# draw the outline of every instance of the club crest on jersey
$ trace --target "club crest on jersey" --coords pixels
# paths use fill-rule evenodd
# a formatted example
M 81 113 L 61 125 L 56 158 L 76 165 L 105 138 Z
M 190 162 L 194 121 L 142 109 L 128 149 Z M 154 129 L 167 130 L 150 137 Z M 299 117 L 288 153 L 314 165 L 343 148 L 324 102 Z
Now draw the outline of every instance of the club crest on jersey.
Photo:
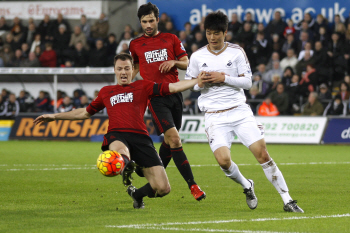
M 132 102 L 133 102 L 133 94 L 132 92 L 130 93 L 124 93 L 115 95 L 110 98 L 111 106 L 113 106 L 119 103 Z
M 148 64 L 151 63 L 156 62 L 169 60 L 168 59 L 167 49 L 158 49 L 160 50 L 155 50 L 146 52 L 144 53 L 145 57 L 145 58 Z
M 230 59 L 226 65 L 227 68 L 231 68 L 233 65 L 232 61 Z
M 186 51 L 184 47 L 182 41 L 180 44 L 182 50 L 185 51 Z

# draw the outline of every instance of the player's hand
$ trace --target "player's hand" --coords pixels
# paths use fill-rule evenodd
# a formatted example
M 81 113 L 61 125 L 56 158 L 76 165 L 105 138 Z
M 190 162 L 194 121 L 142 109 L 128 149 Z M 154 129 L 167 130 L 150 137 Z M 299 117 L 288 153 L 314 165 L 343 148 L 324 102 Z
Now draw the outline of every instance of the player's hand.
M 202 82 L 205 83 L 221 83 L 225 81 L 225 73 L 223 72 L 206 72 L 206 75 L 202 78 Z
M 206 75 L 206 72 L 205 71 L 201 71 L 197 78 L 198 82 L 198 86 L 201 88 L 203 88 L 205 84 L 203 82 L 203 77 L 207 76 Z
M 176 66 L 175 65 L 175 61 L 173 60 L 168 60 L 170 61 L 166 61 L 162 63 L 159 67 L 160 72 L 162 73 L 166 73 L 170 71 L 172 67 Z
M 55 119 L 53 114 L 46 114 L 42 115 L 38 117 L 33 121 L 35 125 L 40 125 L 44 123 L 54 121 Z

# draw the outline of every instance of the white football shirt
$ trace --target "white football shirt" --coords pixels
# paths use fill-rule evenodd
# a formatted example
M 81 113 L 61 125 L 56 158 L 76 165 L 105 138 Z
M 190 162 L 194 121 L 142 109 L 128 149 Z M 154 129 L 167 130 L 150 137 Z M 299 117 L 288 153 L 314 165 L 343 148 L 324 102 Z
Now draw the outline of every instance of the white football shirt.
M 244 78 L 248 79 L 251 83 L 251 71 L 248 59 L 243 49 L 238 45 L 226 42 L 224 49 L 216 53 L 208 49 L 208 46 L 202 47 L 191 55 L 189 65 L 186 72 L 185 79 L 197 78 L 201 71 L 205 71 L 209 72 L 212 71 L 223 72 L 231 77 Z M 201 94 L 198 100 L 198 104 L 201 111 L 215 111 L 228 109 L 232 107 L 238 106 L 246 102 L 246 98 L 242 88 L 229 85 L 230 84 L 224 83 L 212 84 L 206 83 L 203 90 L 201 90 Z

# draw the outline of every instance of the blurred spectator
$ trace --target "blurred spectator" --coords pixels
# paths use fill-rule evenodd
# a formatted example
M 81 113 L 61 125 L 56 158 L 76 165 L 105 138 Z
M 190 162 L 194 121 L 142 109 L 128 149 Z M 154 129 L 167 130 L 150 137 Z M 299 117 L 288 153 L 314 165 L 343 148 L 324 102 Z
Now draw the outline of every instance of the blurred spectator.
M 22 63 L 24 59 L 22 56 L 22 50 L 18 49 L 15 51 L 15 55 L 11 61 L 10 66 L 13 67 L 21 67 Z
M 243 22 L 243 26 L 245 23 L 249 23 L 251 26 L 251 30 L 254 34 L 257 30 L 257 24 L 253 19 L 252 13 L 251 12 L 247 12 L 245 15 L 245 20 Z
M 287 26 L 287 24 L 283 21 L 281 16 L 281 12 L 277 11 L 275 11 L 274 15 L 274 19 L 269 22 L 265 30 L 266 30 L 267 35 L 271 37 L 274 34 L 278 34 L 279 36 L 283 36 L 284 30 Z
M 184 31 L 180 31 L 179 34 L 179 39 L 183 45 L 187 52 L 189 48 L 188 45 L 191 43 L 188 43 L 187 38 L 186 32 Z
M 195 43 L 194 42 L 191 46 L 190 50 L 187 52 L 189 57 L 196 51 L 199 49 L 198 45 Z
M 323 113 L 323 116 L 327 116 L 331 115 L 336 116 L 346 116 L 347 111 L 347 107 L 346 104 L 342 99 L 340 95 L 336 95 L 332 101 L 327 105 Z
M 41 39 L 43 43 L 48 42 L 46 41 L 51 41 L 51 38 L 53 34 L 53 25 L 51 21 L 50 20 L 50 16 L 46 14 L 44 17 L 44 18 L 40 23 L 38 27 L 37 32 L 41 35 Z
M 320 41 L 316 41 L 318 42 L 315 42 L 315 49 L 314 54 L 312 58 L 312 62 L 314 65 L 320 76 L 318 79 L 319 81 L 319 83 L 328 83 L 329 70 L 329 64 L 328 59 L 327 52 L 323 47 L 322 43 Z
M 281 81 L 281 76 L 277 75 L 279 74 L 274 74 L 272 77 L 272 82 L 269 86 L 269 88 L 266 92 L 266 94 L 268 94 L 276 90 L 277 86 Z
M 72 33 L 70 38 L 69 45 L 70 48 L 74 48 L 78 42 L 81 42 L 84 48 L 88 50 L 89 48 L 88 46 L 86 37 L 84 33 L 82 32 L 80 27 L 79 26 L 75 26 L 74 28 L 74 32 Z
M 255 85 L 253 85 L 249 91 L 250 92 L 246 93 L 247 101 L 251 108 L 254 114 L 255 115 L 257 111 L 257 107 L 262 99 L 264 99 L 264 95 L 260 94 L 257 86 Z
M 282 70 L 284 70 L 288 67 L 291 67 L 293 70 L 294 72 L 296 64 L 298 63 L 298 59 L 296 57 L 294 53 L 294 50 L 292 48 L 287 50 L 287 56 L 282 59 L 280 63 L 280 66 Z
M 337 25 L 340 24 L 342 24 L 341 19 L 339 14 L 336 14 L 333 19 L 333 24 L 331 26 L 331 32 L 334 33 Z
M 349 85 L 345 82 L 344 81 L 340 83 L 339 89 L 340 91 L 339 90 L 339 95 L 340 95 L 342 100 L 344 101 L 348 101 L 350 97 L 350 93 L 349 89 L 350 91 Z
M 39 59 L 36 56 L 34 52 L 33 52 L 29 53 L 29 54 L 28 58 L 23 60 L 21 64 L 21 67 L 39 67 L 41 66 L 40 63 Z
M 4 16 L 1 16 L 0 19 L 0 31 L 9 31 L 10 29 L 11 28 L 7 25 L 6 20 Z
M 319 91 L 318 96 L 320 101 L 323 105 L 323 107 L 326 107 L 330 101 L 331 99 L 332 101 L 332 95 L 328 88 L 328 86 L 324 83 L 322 83 L 319 87 Z
M 273 61 L 273 66 L 271 70 L 270 68 L 269 72 L 268 70 L 265 77 L 267 78 L 264 81 L 268 83 L 272 83 L 273 81 L 273 77 L 275 76 L 279 76 L 281 78 L 283 75 L 283 71 L 280 66 L 280 62 L 278 61 Z
M 30 52 L 29 47 L 27 43 L 23 43 L 21 46 L 22 56 L 24 58 L 28 58 L 29 52 Z
M 125 42 L 123 45 L 122 43 L 122 51 L 120 53 L 130 54 L 129 47 Z
M 308 97 L 308 101 L 302 107 L 302 112 L 301 110 L 302 115 L 316 116 L 320 116 L 323 114 L 323 110 L 324 110 L 323 106 L 317 98 L 318 98 L 318 94 L 315 92 L 310 92 L 309 96 Z
M 22 24 L 22 23 L 19 17 L 14 17 L 13 22 L 12 28 L 11 29 L 11 33 L 14 33 L 16 30 L 21 32 L 26 33 L 25 28 Z M 18 29 L 19 27 L 19 31 Z
M 52 109 L 58 108 L 63 102 L 63 99 L 66 95 L 66 93 L 60 90 L 57 90 L 57 99 L 56 106 L 54 106 L 54 99 L 53 101 L 52 99 L 50 104 Z
M 116 41 L 116 35 L 114 33 L 110 33 L 106 42 L 106 49 L 107 55 L 106 53 L 107 59 L 107 66 L 113 66 L 114 64 L 114 58 L 116 54 L 117 47 L 118 45 Z
M 271 46 L 270 46 L 272 50 L 272 52 L 276 52 L 279 53 L 280 57 L 282 57 L 282 51 L 283 41 L 278 34 L 273 34 L 272 37 Z
M 267 77 L 266 67 L 264 63 L 262 63 L 258 65 L 257 70 L 258 71 L 254 72 L 253 76 L 258 75 L 260 76 L 262 80 L 266 82 L 268 80 L 268 84 L 270 81 Z
M 9 99 L 4 103 L 5 107 L 4 105 L 5 116 L 4 114 L 5 119 L 14 119 L 18 114 L 20 110 L 20 107 L 18 101 L 17 102 L 15 94 L 11 93 L 9 96 Z
M 299 62 L 302 58 L 303 59 L 304 56 L 306 51 L 310 51 L 309 52 L 311 56 L 312 57 L 314 53 L 314 51 L 312 49 L 312 44 L 309 42 L 307 42 L 304 47 L 304 50 L 301 50 L 299 53 L 298 58 Z
M 313 26 L 314 33 L 316 37 L 316 40 L 321 40 L 319 39 L 320 37 L 320 28 L 323 27 L 324 29 L 328 27 L 327 25 L 327 21 L 325 17 L 321 14 L 318 14 L 316 18 L 316 20 Z
M 81 100 L 80 102 L 80 98 L 84 92 L 80 89 L 76 89 L 75 91 L 74 89 L 73 96 L 71 103 L 72 101 L 72 103 L 75 107 L 80 106 Z
M 294 54 L 297 49 L 297 42 L 294 37 L 294 35 L 290 34 L 287 35 L 287 40 L 283 43 L 281 51 L 285 54 L 287 54 L 288 49 L 292 49 L 294 50 Z
M 0 56 L 0 67 L 4 67 L 4 62 L 2 58 Z
M 254 67 L 258 64 L 265 63 L 267 63 L 268 58 L 268 54 L 270 53 L 269 45 L 267 39 L 265 39 L 264 33 L 259 32 L 256 36 L 256 40 L 254 40 L 252 44 L 247 50 L 247 55 L 249 59 L 251 66 Z
M 166 21 L 165 28 L 164 32 L 166 33 L 170 33 L 175 35 L 178 36 L 178 32 L 174 27 L 172 22 L 170 21 L 168 21 L 167 23 Z
M 135 36 L 135 33 L 131 26 L 131 25 L 128 24 L 124 26 L 124 30 L 120 37 L 120 39 L 117 39 L 116 37 L 116 41 L 120 41 L 124 39 L 124 34 L 127 32 L 129 32 L 132 38 L 133 37 Z
M 292 68 L 293 67 L 287 66 L 284 70 L 281 82 L 283 83 L 285 87 L 289 86 L 291 84 L 293 75 L 294 75 L 294 72 Z
M 79 41 L 75 46 L 75 49 L 72 51 L 71 58 L 73 61 L 75 67 L 85 67 L 88 65 L 89 53 L 88 51 L 83 48 L 83 46 L 82 42 Z
M 288 112 L 289 102 L 288 94 L 284 91 L 284 86 L 282 83 L 278 83 L 275 91 L 271 92 L 269 95 L 270 98 L 272 102 L 277 108 L 281 115 L 287 115 Z
M 349 87 L 350 85 L 350 75 L 347 75 L 345 76 L 343 81 L 347 84 L 348 84 Z
M 310 13 L 309 14 L 308 12 L 304 14 L 304 16 L 303 20 L 298 23 L 296 27 L 297 30 L 300 30 L 301 29 L 303 24 L 306 24 L 308 28 L 313 29 L 315 22 L 315 21 L 312 17 Z
M 237 38 L 240 43 L 241 47 L 245 48 L 253 43 L 255 36 L 253 32 L 252 31 L 252 27 L 250 23 L 247 22 L 243 24 L 243 30 L 239 32 Z
M 41 46 L 36 46 L 34 52 L 37 58 L 39 59 L 42 53 L 42 51 Z
M 299 83 L 301 92 L 305 93 L 304 96 L 307 96 L 308 93 L 311 92 L 315 91 L 318 84 L 318 79 L 317 81 L 318 76 L 316 72 L 316 70 L 312 64 L 307 64 L 306 68 L 306 72 L 302 74 L 302 78 L 300 82 Z
M 237 40 L 238 33 L 240 30 L 242 26 L 243 25 L 239 22 L 238 17 L 236 13 L 233 13 L 231 16 L 231 22 L 229 22 L 228 29 L 229 32 L 230 30 L 233 34 L 233 39 L 236 40 Z
M 59 65 L 63 64 L 65 60 L 67 57 L 67 51 L 69 47 L 70 37 L 71 36 L 69 32 L 68 32 L 65 24 L 60 24 L 59 27 L 58 32 L 59 33 L 55 34 L 53 45 L 53 47 L 56 53 L 57 59 L 57 61 Z
M 232 43 L 234 43 L 233 38 L 233 33 L 229 31 L 228 31 L 225 37 L 225 41 Z
M 91 34 L 90 29 L 91 31 L 91 26 L 87 21 L 86 15 L 82 14 L 84 15 L 81 15 L 80 24 L 81 31 L 85 34 L 86 39 L 90 38 Z
M 316 38 L 315 36 L 315 41 L 321 41 L 321 42 L 323 46 L 323 47 L 327 48 L 328 45 L 330 41 L 330 36 L 328 35 L 326 27 L 322 26 L 319 29 L 319 33 L 318 31 Z
M 34 39 L 31 45 L 30 52 L 35 52 L 35 48 L 38 46 L 41 46 L 41 35 L 39 34 L 35 34 Z
M 9 45 L 4 45 L 3 49 L 4 50 L 0 52 L 0 56 L 3 61 L 5 67 L 11 66 L 10 65 L 12 60 L 14 56 L 13 51 L 12 53 L 11 46 Z
M 285 86 L 287 88 L 285 88 L 289 98 L 289 113 L 292 114 L 298 112 L 299 112 L 300 108 L 300 95 L 299 80 L 299 76 L 296 74 L 295 73 L 292 77 L 290 84 Z
M 192 26 L 190 22 L 186 22 L 184 26 L 184 30 L 186 35 L 186 39 L 188 47 L 190 47 L 192 42 L 193 42 L 194 36 L 192 34 Z
M 307 32 L 302 31 L 300 34 L 300 37 L 295 37 L 297 40 L 297 49 L 296 53 L 299 54 L 301 50 L 305 50 L 305 46 L 308 41 L 309 43 L 309 36 Z
M 24 41 L 29 45 L 31 45 L 34 40 L 36 32 L 36 27 L 34 23 L 29 23 L 28 28 L 25 39 Z
M 300 77 L 302 73 L 302 72 L 306 71 L 306 66 L 311 62 L 311 58 L 310 51 L 305 51 L 304 58 L 302 59 L 297 63 L 295 67 L 296 72 Z
M 189 96 L 184 100 L 183 107 L 183 114 L 188 115 L 193 115 L 199 112 L 198 105 L 196 104 L 198 99 L 198 97 L 202 94 L 199 92 L 191 91 Z
M 332 82 L 341 80 L 344 76 L 346 69 L 347 66 L 346 61 L 344 57 L 344 44 L 343 42 L 339 40 L 339 36 L 337 33 L 333 33 L 331 39 L 331 41 L 328 46 L 328 51 L 327 53 L 330 58 L 330 62 L 331 61 L 334 74 L 332 77 L 333 78 Z
M 304 22 L 301 23 L 301 28 L 295 32 L 295 38 L 298 39 L 300 38 L 301 40 L 302 34 L 306 35 L 306 33 L 309 41 L 313 41 L 314 37 L 314 33 L 313 30 L 308 27 L 308 23 L 304 21 Z
M 14 31 L 12 33 L 13 37 L 14 47 L 16 49 L 20 49 L 23 42 L 25 42 L 25 33 L 26 32 L 20 31 L 24 29 L 18 25 L 14 27 Z
M 255 73 L 253 76 L 252 84 L 252 88 L 254 86 L 258 88 L 258 93 L 261 94 L 262 97 L 265 97 L 269 89 L 269 84 L 262 80 L 262 78 L 259 72 L 260 71 L 256 71 L 259 73 Z
M 264 34 L 266 39 L 270 37 L 266 36 L 265 27 L 263 23 L 258 23 L 257 29 L 256 33 L 263 33 Z
M 123 44 L 127 44 L 128 47 L 130 43 L 130 41 L 134 38 L 132 38 L 130 33 L 129 32 L 125 32 L 124 37 L 124 39 L 120 41 L 120 42 L 117 48 L 116 53 L 117 54 L 119 54 L 122 50 L 122 46 Z
M 13 36 L 13 35 L 14 34 L 10 33 L 6 35 L 5 39 L 4 46 L 7 45 L 9 45 L 11 49 L 11 51 L 15 51 L 16 49 L 20 47 L 20 45 L 14 41 Z
M 273 69 L 273 63 L 276 61 L 280 62 L 280 54 L 278 52 L 274 52 L 270 55 L 272 56 L 270 57 L 268 62 L 266 66 L 266 70 L 270 70 Z
M 21 90 L 18 97 L 17 96 L 17 101 L 19 104 L 20 112 L 27 112 L 27 105 L 26 101 L 27 97 L 26 96 L 26 92 L 23 90 Z
M 334 32 L 338 33 L 339 37 L 339 40 L 344 41 L 345 39 L 346 28 L 344 24 L 342 23 L 340 23 L 336 25 Z
M 92 27 L 91 25 L 91 34 L 92 38 L 96 40 L 96 39 L 100 38 L 104 39 L 107 37 L 109 29 L 109 24 L 107 16 L 103 13 L 101 13 L 99 18 L 100 19 L 96 21 Z
M 52 43 L 48 42 L 45 45 L 45 51 L 43 51 L 39 58 L 42 67 L 56 67 L 57 65 L 57 58 L 56 53 L 52 48 Z
M 39 96 L 35 101 L 35 112 L 47 112 L 49 111 L 50 103 L 51 100 L 46 92 L 42 91 L 39 92 Z
M 106 53 L 105 49 L 103 45 L 103 41 L 101 39 L 97 39 L 95 45 L 96 48 L 90 50 L 89 55 L 89 66 L 92 67 L 105 67 L 106 65 Z
M 5 108 L 5 103 L 4 105 L 5 101 L 4 102 L 3 98 L 0 94 L 0 120 L 5 118 L 6 109 Z
M 295 31 L 294 24 L 293 20 L 289 19 L 287 22 L 287 26 L 284 30 L 284 31 L 283 35 L 286 39 L 289 34 L 294 35 Z
M 279 115 L 279 112 L 276 106 L 272 103 L 270 98 L 268 97 L 267 97 L 258 108 L 258 115 L 261 116 L 275 116 Z
M 10 92 L 6 89 L 4 88 L 3 87 L 1 94 L 3 102 L 4 101 L 6 101 L 9 97 Z
M 195 38 L 193 42 L 193 43 L 197 44 L 198 48 L 200 48 L 206 45 L 207 44 L 207 40 L 204 37 L 202 32 L 198 32 L 196 33 L 195 34 Z M 193 50 L 192 52 L 194 52 Z
M 89 101 L 87 96 L 86 95 L 82 95 L 80 98 L 80 105 L 74 107 L 79 108 L 85 108 L 89 105 Z
M 57 111 L 60 113 L 64 112 L 68 112 L 76 108 L 74 106 L 71 102 L 71 100 L 69 96 L 65 96 L 63 99 L 63 100 L 62 104 L 58 107 Z
M 71 33 L 71 28 L 69 23 L 64 18 L 63 20 L 63 15 L 60 13 L 57 14 L 57 19 L 52 21 L 52 30 L 53 28 L 52 34 L 54 35 L 58 35 L 60 32 L 60 26 L 63 24 L 65 27 L 65 31 L 69 36 Z M 52 37 L 51 40 L 53 39 Z
M 165 32 L 166 28 L 166 23 L 170 21 L 171 21 L 169 15 L 168 17 L 167 13 L 164 12 L 160 15 L 159 19 L 158 28 L 159 31 L 164 32 Z

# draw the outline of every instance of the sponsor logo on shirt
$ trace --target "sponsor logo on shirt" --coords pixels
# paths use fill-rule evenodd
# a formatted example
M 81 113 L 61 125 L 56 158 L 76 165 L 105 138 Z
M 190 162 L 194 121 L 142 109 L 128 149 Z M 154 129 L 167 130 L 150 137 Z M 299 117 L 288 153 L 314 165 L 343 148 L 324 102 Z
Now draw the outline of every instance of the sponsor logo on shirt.
M 133 94 L 132 92 L 130 93 L 124 93 L 115 95 L 110 98 L 111 106 L 113 106 L 119 103 L 132 102 L 133 102 Z
M 160 50 L 155 50 L 146 52 L 144 53 L 145 57 L 145 58 L 148 64 L 151 63 L 156 62 L 169 60 L 168 59 L 167 49 L 158 49 Z

